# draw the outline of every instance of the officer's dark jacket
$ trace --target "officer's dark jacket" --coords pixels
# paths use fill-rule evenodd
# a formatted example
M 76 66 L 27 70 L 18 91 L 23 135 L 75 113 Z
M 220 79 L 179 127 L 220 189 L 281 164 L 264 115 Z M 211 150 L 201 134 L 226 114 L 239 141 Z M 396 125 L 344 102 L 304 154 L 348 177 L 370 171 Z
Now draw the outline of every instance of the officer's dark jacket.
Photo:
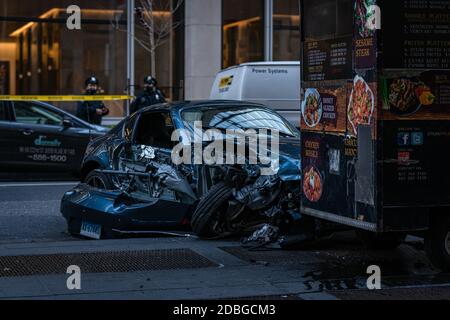
M 78 102 L 76 116 L 81 119 L 86 121 L 92 124 L 101 125 L 101 123 L 103 115 L 107 115 L 109 112 L 106 108 L 107 112 L 106 113 L 102 115 L 98 115 L 96 112 L 97 109 L 102 109 L 105 107 L 102 101 L 85 101 L 83 102 Z
M 149 92 L 146 90 L 142 91 L 136 98 L 131 105 L 130 108 L 131 113 L 135 112 L 145 107 L 161 103 L 165 103 L 166 102 L 165 98 L 163 94 L 159 89 L 155 89 L 154 91 Z

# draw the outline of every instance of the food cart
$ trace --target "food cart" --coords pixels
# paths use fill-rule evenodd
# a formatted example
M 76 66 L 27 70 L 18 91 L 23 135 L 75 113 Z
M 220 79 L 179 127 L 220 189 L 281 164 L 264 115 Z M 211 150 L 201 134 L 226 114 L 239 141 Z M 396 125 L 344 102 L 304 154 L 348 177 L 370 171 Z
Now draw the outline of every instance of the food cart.
M 414 234 L 425 237 L 426 251 L 433 264 L 441 269 L 450 270 L 450 0 L 301 0 L 301 10 L 302 98 L 301 110 L 303 193 L 301 206 L 303 214 L 356 228 L 364 241 L 372 247 L 395 247 L 406 234 Z

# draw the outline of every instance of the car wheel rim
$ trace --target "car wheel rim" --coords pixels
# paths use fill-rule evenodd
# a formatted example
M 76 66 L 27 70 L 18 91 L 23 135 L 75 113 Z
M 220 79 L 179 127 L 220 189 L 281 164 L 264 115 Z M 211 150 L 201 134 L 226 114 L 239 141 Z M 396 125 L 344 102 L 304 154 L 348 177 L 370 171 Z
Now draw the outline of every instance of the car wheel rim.
M 212 231 L 218 235 L 219 236 L 221 236 L 229 231 L 227 227 L 227 224 L 225 216 L 227 209 L 228 206 L 224 204 L 217 212 L 215 215 L 215 219 L 212 222 Z
M 85 182 L 90 186 L 91 186 L 95 188 L 102 189 L 106 189 L 106 186 L 104 182 L 101 178 L 94 176 L 92 177 L 91 177 Z
M 447 233 L 447 234 L 445 238 L 445 248 L 448 255 L 450 256 L 450 231 L 448 232 Z

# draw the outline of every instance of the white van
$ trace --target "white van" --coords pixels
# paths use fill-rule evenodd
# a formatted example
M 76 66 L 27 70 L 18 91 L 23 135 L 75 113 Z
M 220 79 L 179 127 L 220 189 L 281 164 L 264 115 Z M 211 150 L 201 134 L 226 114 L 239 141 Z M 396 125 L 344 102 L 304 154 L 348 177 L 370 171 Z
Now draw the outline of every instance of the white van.
M 260 62 L 256 63 L 247 63 L 225 69 L 218 73 L 214 82 L 209 99 L 216 100 L 243 100 L 263 104 L 275 110 L 297 127 L 300 125 L 300 62 Z

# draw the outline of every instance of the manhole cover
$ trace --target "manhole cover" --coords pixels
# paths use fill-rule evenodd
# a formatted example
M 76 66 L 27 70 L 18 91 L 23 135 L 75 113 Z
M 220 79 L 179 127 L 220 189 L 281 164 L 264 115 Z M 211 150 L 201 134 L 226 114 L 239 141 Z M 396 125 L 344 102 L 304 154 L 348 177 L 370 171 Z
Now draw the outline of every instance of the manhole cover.
M 165 250 L 127 251 L 101 252 L 93 253 L 58 254 L 46 255 L 16 256 L 6 256 L 0 257 L 0 277 L 9 277 L 39 275 L 64 274 L 70 265 L 78 265 L 84 273 L 114 273 L 140 271 L 155 270 L 187 269 L 217 267 L 217 264 L 189 249 L 167 249 Z

